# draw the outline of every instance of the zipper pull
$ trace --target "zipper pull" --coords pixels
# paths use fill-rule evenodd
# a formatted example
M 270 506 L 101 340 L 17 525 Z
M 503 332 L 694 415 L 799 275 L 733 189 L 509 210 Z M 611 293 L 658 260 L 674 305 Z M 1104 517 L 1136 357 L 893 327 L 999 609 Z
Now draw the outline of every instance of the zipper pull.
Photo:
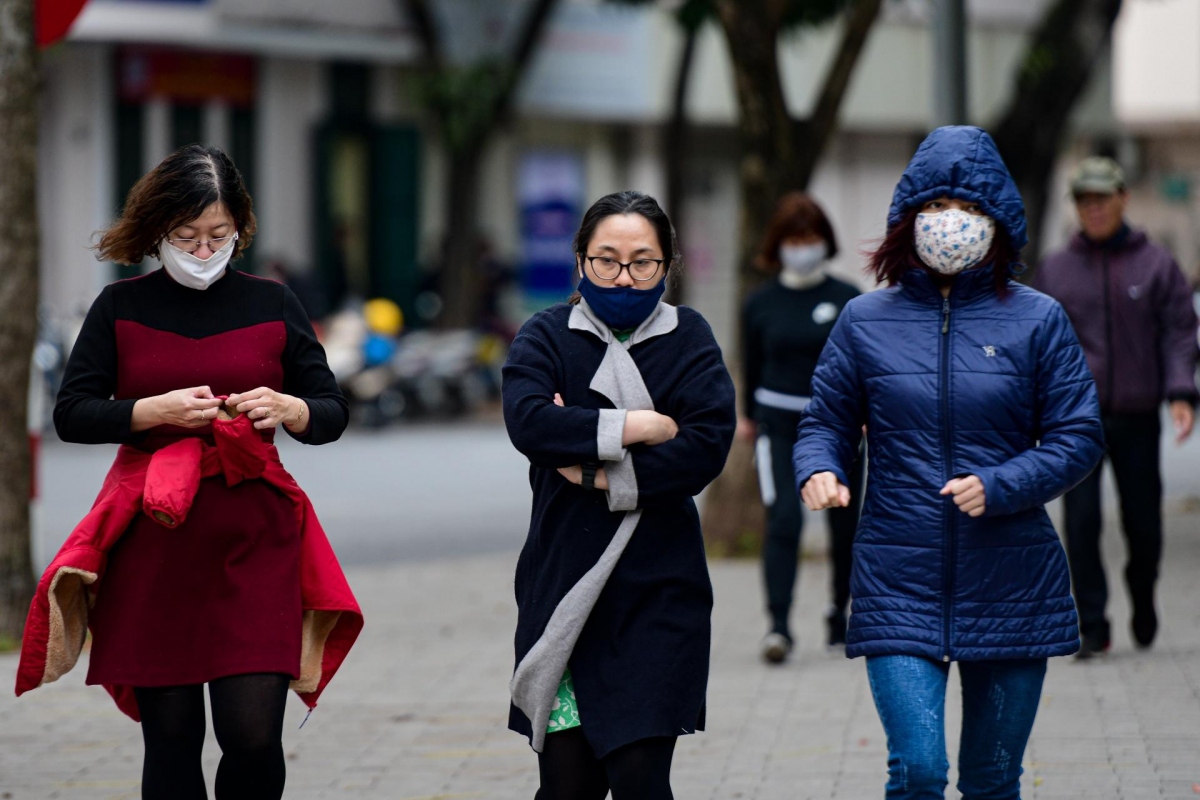
M 950 303 L 948 298 L 945 298 L 943 304 L 943 324 L 941 332 L 943 335 L 948 333 L 949 329 L 950 311 Z

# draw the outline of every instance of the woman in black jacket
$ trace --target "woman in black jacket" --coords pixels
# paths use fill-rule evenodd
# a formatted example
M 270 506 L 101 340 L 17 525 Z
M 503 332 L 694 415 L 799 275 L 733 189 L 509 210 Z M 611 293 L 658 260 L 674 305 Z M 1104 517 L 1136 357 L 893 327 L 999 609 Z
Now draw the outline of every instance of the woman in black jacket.
M 504 372 L 504 415 L 511 441 L 531 461 L 530 478 L 534 496 L 530 532 L 517 566 L 515 586 L 519 610 L 510 728 L 527 735 L 538 754 L 542 785 L 537 800 L 596 798 L 670 798 L 669 769 L 677 735 L 703 729 L 709 654 L 712 595 L 696 508 L 692 500 L 722 469 L 735 430 L 734 390 L 711 330 L 699 313 L 659 301 L 678 255 L 671 223 L 656 201 L 635 191 L 601 197 L 586 214 L 575 240 L 580 294 L 534 316 L 515 339 Z
M 827 275 L 825 267 L 838 250 L 833 228 L 819 205 L 807 193 L 793 192 L 782 197 L 767 229 L 756 265 L 778 276 L 748 298 L 742 318 L 744 392 L 742 402 L 745 417 L 739 421 L 739 436 L 756 440 L 756 462 L 768 520 L 763 549 L 763 570 L 771 628 L 760 644 L 760 656 L 769 663 L 783 663 L 793 647 L 789 618 L 797 575 L 799 549 L 804 520 L 794 482 L 791 456 L 801 417 L 811 399 L 813 372 L 833 326 L 845 305 L 860 293 L 854 286 Z M 862 481 L 862 459 L 858 459 L 850 475 L 855 499 L 848 507 L 831 509 L 828 515 L 832 571 L 831 604 L 826 613 L 828 646 L 845 644 L 853 538 L 858 521 L 858 496 Z

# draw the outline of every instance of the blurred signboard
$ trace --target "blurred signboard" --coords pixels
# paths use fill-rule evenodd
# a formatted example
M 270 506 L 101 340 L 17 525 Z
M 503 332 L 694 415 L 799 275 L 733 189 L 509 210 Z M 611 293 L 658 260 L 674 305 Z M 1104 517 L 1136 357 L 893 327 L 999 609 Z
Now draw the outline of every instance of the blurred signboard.
M 222 101 L 235 108 L 250 108 L 255 100 L 255 59 L 249 56 L 142 46 L 125 46 L 118 49 L 118 95 L 121 101 L 129 103 L 145 102 L 152 97 L 167 99 L 178 105 L 199 105 L 214 101 Z
M 403 3 L 392 0 L 357 0 L 331 3 L 326 0 L 211 0 L 221 19 L 250 25 L 298 27 L 329 30 L 350 29 L 382 34 L 406 32 L 409 28 L 402 10 Z
M 584 5 L 564 4 L 556 11 L 529 72 L 521 84 L 520 101 L 523 110 L 558 116 L 616 119 L 641 119 L 654 113 L 657 66 L 655 48 L 664 46 L 654 41 L 654 17 L 645 10 L 613 4 Z
M 580 154 L 570 151 L 535 150 L 524 153 L 519 163 L 517 189 L 521 220 L 522 266 L 521 282 L 527 299 L 535 306 L 561 301 L 568 295 L 573 285 L 574 256 L 572 240 L 581 219 L 585 184 L 584 162 Z

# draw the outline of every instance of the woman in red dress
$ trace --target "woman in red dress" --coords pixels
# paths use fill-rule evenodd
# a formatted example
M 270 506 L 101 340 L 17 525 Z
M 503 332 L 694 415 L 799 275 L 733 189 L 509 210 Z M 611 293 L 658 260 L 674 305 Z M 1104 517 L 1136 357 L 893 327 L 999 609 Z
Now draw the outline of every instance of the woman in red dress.
M 348 409 L 299 300 L 284 286 L 228 268 L 250 243 L 256 228 L 251 199 L 233 162 L 218 148 L 189 145 L 170 156 L 132 187 L 119 220 L 99 240 L 98 257 L 126 264 L 157 256 L 164 268 L 107 286 L 93 304 L 69 359 L 54 414 L 58 435 L 70 443 L 124 443 L 152 453 L 186 436 L 212 441 L 212 422 L 223 409 L 246 414 L 269 443 L 279 425 L 300 442 L 320 445 L 338 439 L 348 422 Z M 140 513 L 113 548 L 89 621 L 94 636 L 87 683 L 134 687 L 145 743 L 142 797 L 181 800 L 207 797 L 200 759 L 206 724 L 202 685 L 209 685 L 214 730 L 223 754 L 215 781 L 216 798 L 280 798 L 286 772 L 281 740 L 286 692 L 302 670 L 301 527 L 291 501 L 263 479 L 246 480 L 230 487 L 220 475 L 202 480 L 189 516 L 173 530 Z

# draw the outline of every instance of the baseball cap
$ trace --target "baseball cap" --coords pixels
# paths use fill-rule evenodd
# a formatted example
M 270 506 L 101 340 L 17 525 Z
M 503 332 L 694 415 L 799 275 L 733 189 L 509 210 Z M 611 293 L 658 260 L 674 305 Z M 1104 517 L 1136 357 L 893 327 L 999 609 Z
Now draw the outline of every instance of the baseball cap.
M 1073 196 L 1088 193 L 1101 194 L 1113 194 L 1125 188 L 1124 172 L 1117 162 L 1110 158 L 1096 156 L 1085 159 L 1078 164 L 1071 176 L 1070 189 Z

